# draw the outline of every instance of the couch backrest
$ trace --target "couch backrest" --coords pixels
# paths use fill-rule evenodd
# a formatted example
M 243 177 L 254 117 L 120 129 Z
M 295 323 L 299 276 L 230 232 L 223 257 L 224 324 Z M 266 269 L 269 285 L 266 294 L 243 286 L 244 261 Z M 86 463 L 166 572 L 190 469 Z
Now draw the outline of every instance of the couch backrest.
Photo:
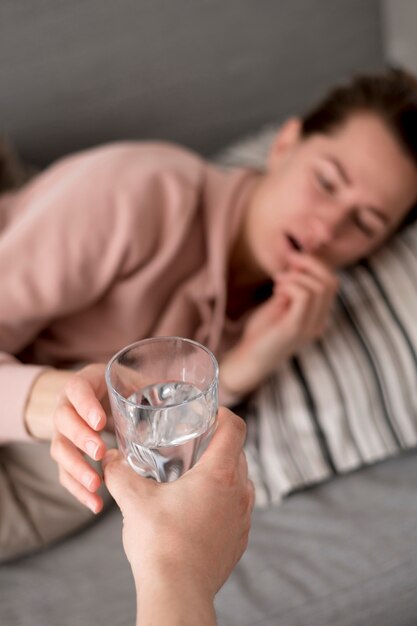
M 331 82 L 355 71 L 379 67 L 383 62 L 382 33 L 379 2 L 375 0 L 195 0 L 44 0 L 36 2 L 25 0 L 0 0 L 0 130 L 15 142 L 25 158 L 40 166 L 65 153 L 99 143 L 122 138 L 160 138 L 178 141 L 209 155 L 234 138 L 259 126 L 298 111 L 318 97 Z

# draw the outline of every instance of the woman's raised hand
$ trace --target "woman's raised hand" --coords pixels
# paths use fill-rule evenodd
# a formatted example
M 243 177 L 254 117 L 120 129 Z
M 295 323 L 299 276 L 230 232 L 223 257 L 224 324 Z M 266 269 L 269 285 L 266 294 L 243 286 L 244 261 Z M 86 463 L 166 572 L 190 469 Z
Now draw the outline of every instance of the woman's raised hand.
M 338 280 L 334 272 L 319 260 L 309 255 L 297 252 L 290 255 L 287 269 L 278 273 L 275 278 L 274 294 L 268 300 L 256 309 L 248 319 L 241 341 L 225 356 L 220 365 L 220 381 L 225 390 L 237 395 L 250 392 L 283 361 L 297 353 L 304 345 L 322 336 L 328 324 L 338 287 Z
M 85 367 L 70 377 L 61 394 L 53 417 L 54 425 L 54 432 L 51 443 L 51 456 L 58 463 L 60 481 L 63 486 L 83 504 L 97 514 L 102 508 L 103 504 L 102 498 L 95 492 L 100 488 L 102 480 L 99 474 L 85 459 L 84 454 L 96 461 L 101 460 L 106 452 L 106 446 L 99 433 L 106 427 L 107 419 L 105 407 L 108 403 L 107 392 L 104 375 L 106 366 L 102 364 L 93 364 Z
M 332 308 L 338 288 L 338 280 L 336 274 L 322 262 L 307 254 L 294 253 L 290 258 L 288 270 L 277 274 L 276 279 L 274 293 L 280 313 L 280 322 L 281 328 L 286 328 L 288 348 L 292 355 L 307 343 L 322 336 L 329 324 Z

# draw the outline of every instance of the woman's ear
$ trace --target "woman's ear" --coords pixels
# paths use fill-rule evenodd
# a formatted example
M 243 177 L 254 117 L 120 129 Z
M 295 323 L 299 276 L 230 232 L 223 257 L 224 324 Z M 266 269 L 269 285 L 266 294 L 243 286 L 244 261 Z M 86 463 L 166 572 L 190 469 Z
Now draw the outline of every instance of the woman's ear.
M 293 117 L 285 121 L 283 125 L 280 128 L 271 146 L 268 157 L 268 166 L 273 165 L 277 159 L 279 159 L 286 153 L 288 149 L 294 146 L 300 138 L 301 130 L 301 119 Z

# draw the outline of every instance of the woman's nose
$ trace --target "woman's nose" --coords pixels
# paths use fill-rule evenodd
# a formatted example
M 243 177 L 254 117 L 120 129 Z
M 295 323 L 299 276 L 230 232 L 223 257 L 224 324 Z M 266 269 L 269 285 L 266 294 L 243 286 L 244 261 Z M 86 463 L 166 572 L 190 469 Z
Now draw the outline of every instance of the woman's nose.
M 325 215 L 313 215 L 309 225 L 309 237 L 311 252 L 316 252 L 324 246 L 328 246 L 337 236 L 343 226 L 345 219 L 343 212 L 334 211 L 332 214 L 328 213 Z

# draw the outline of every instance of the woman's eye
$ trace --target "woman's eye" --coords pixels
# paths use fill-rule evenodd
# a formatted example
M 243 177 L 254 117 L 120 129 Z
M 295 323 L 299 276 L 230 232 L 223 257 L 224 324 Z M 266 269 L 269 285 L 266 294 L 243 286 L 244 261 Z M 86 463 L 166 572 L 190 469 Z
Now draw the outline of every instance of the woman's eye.
M 336 190 L 336 186 L 328 177 L 319 172 L 316 173 L 316 178 L 321 188 L 325 191 L 330 194 L 334 194 Z

